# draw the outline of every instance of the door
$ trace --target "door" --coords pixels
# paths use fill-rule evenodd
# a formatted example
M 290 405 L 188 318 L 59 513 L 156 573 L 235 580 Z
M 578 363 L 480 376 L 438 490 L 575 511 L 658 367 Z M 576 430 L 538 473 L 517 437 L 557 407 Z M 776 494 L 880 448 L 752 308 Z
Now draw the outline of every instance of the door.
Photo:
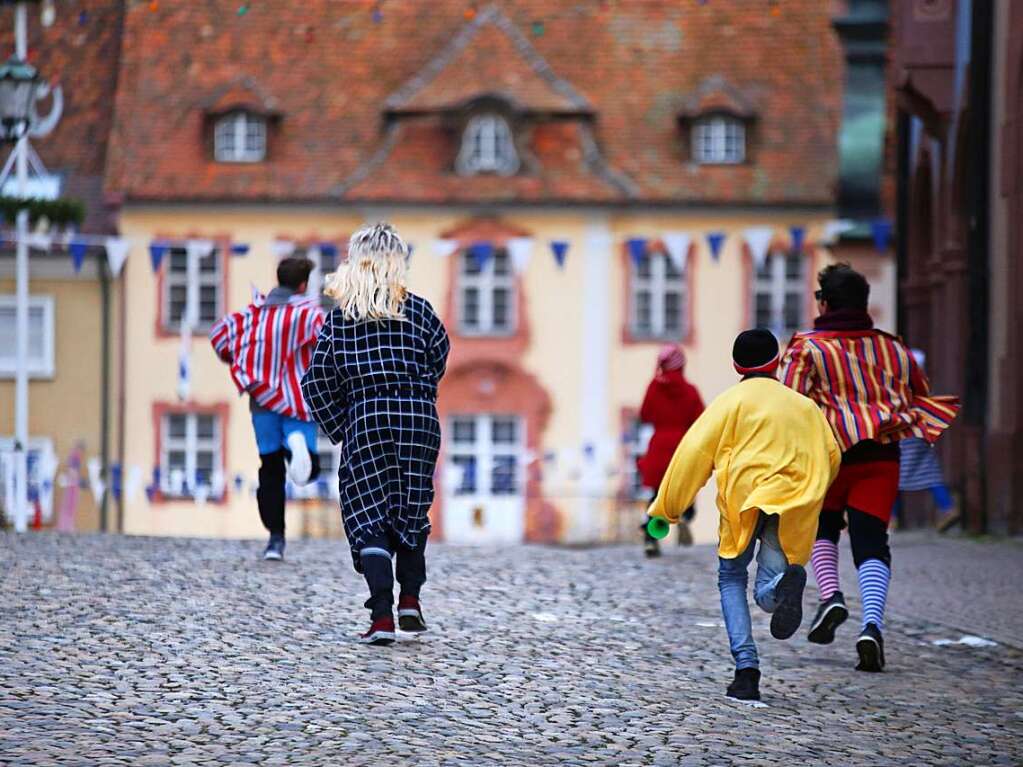
M 525 442 L 524 425 L 521 418 L 513 415 L 478 414 L 454 415 L 449 419 L 445 474 L 444 531 L 446 541 L 461 543 L 517 543 L 523 540 L 525 524 L 525 492 L 522 454 Z

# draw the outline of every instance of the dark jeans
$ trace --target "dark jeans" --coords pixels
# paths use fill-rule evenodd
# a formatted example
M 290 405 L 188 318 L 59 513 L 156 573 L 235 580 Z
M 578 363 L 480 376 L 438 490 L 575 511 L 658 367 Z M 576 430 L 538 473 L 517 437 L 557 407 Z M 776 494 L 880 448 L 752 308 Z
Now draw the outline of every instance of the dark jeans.
M 263 526 L 275 537 L 283 537 L 285 533 L 286 469 L 286 461 L 290 456 L 290 451 L 282 449 L 274 452 L 260 455 L 260 468 L 258 473 L 259 485 L 257 492 L 257 503 Z M 310 481 L 315 480 L 320 471 L 318 455 L 310 452 L 312 468 Z
M 393 589 L 395 579 L 399 582 L 401 596 L 410 596 L 418 599 L 423 585 L 427 581 L 425 557 L 426 537 L 424 533 L 413 550 L 401 545 L 396 536 L 380 536 L 372 539 L 361 549 L 359 559 L 371 595 L 364 606 L 371 610 L 372 620 L 393 615 L 394 598 Z M 392 572 L 392 555 L 395 559 L 394 568 Z
M 849 507 L 845 512 L 829 511 L 822 511 L 820 515 L 817 538 L 828 540 L 837 545 L 840 537 L 841 530 L 846 527 L 846 517 L 848 521 L 849 536 L 854 562 L 857 568 L 866 560 L 877 559 L 891 567 L 891 555 L 888 543 L 887 524 L 877 517 Z

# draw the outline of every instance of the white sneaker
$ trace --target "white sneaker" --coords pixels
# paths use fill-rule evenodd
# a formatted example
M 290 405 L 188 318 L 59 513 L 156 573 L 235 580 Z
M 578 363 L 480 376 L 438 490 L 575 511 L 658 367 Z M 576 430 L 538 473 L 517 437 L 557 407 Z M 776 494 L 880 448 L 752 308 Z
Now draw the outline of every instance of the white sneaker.
M 294 431 L 287 436 L 287 444 L 292 456 L 288 464 L 288 476 L 295 485 L 304 485 L 308 483 L 312 469 L 311 457 L 304 437 L 300 432 Z

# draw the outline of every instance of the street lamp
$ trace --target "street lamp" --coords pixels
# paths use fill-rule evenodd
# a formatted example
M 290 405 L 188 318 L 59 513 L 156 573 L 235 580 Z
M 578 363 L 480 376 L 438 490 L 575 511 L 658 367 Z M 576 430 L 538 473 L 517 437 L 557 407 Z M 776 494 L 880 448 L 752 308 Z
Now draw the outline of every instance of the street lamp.
M 11 56 L 0 68 L 0 141 L 7 143 L 15 143 L 28 133 L 32 122 L 34 102 L 38 98 L 41 82 L 38 72 L 34 67 L 16 56 Z

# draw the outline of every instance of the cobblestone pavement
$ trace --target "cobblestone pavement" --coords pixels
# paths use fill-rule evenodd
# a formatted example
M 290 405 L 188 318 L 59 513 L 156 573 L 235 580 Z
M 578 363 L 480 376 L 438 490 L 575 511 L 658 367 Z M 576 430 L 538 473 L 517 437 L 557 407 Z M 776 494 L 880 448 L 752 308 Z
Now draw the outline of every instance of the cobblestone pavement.
M 592 549 L 432 547 L 430 580 L 424 596 L 431 633 L 384 648 L 366 648 L 353 640 L 364 627 L 363 588 L 340 541 L 293 541 L 284 564 L 258 562 L 256 543 L 38 534 L 0 539 L 0 764 L 251 765 L 544 765 L 1017 765 L 1023 763 L 1023 650 L 1016 646 L 934 645 L 967 633 L 1015 639 L 1022 624 L 1023 547 L 1015 543 L 979 543 L 910 535 L 896 537 L 893 606 L 887 638 L 888 672 L 876 676 L 855 672 L 852 620 L 830 648 L 769 638 L 766 615 L 755 613 L 765 707 L 748 707 L 722 695 L 732 672 L 717 603 L 713 547 L 669 551 L 661 560 L 644 561 L 635 546 Z

